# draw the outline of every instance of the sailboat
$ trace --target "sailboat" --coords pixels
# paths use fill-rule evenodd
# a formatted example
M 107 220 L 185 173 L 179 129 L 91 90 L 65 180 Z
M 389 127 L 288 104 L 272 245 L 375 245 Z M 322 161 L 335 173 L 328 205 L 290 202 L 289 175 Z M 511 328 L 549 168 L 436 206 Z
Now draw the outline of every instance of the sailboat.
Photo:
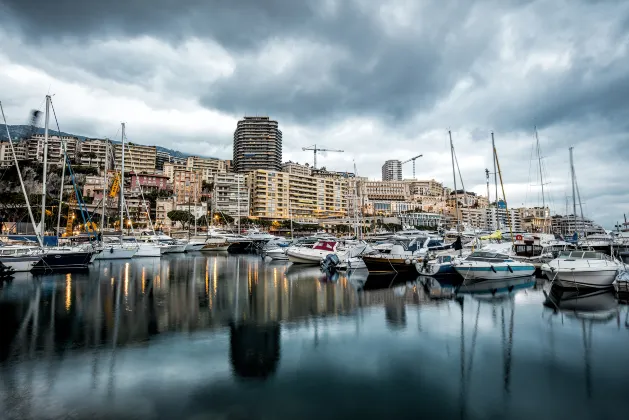
M 101 233 L 101 243 L 99 247 L 101 251 L 96 257 L 97 260 L 128 259 L 133 257 L 138 251 L 138 246 L 131 244 L 125 244 L 122 240 L 118 243 L 113 241 L 107 242 L 103 233 L 105 218 L 107 195 L 107 175 L 109 156 L 109 142 L 107 139 L 106 144 L 105 160 L 103 182 L 103 190 L 102 207 L 100 227 Z M 124 184 L 121 184 L 121 195 L 124 195 Z M 124 122 L 123 124 L 122 132 L 123 140 L 123 148 L 124 146 Z M 120 226 L 122 226 L 123 220 L 121 211 Z M 123 167 L 124 169 L 124 152 L 122 156 Z
M 465 260 L 455 262 L 453 265 L 456 272 L 464 278 L 464 283 L 469 282 L 473 283 L 484 281 L 503 281 L 509 279 L 523 277 L 529 277 L 533 275 L 536 267 L 532 264 L 513 260 L 509 255 L 488 249 L 474 252 L 468 256 Z M 510 217 L 497 153 L 492 132 L 492 143 L 494 162 L 497 168 L 497 172 L 500 177 L 501 184 L 506 216 L 508 220 L 512 243 L 514 238 L 511 217 Z M 497 195 L 495 200 L 498 201 Z
M 47 94 L 46 99 L 45 126 L 43 158 L 42 191 L 42 204 L 40 229 L 38 229 L 31 211 L 27 195 L 20 175 L 20 180 L 25 197 L 32 223 L 36 230 L 36 233 L 40 248 L 41 259 L 33 265 L 32 271 L 61 271 L 71 269 L 86 269 L 91 262 L 96 253 L 93 248 L 67 247 L 44 247 L 42 238 L 45 233 L 46 195 L 46 179 L 48 167 L 48 150 L 49 124 L 51 101 L 51 96 Z M 65 144 L 62 140 L 62 150 L 64 161 L 68 166 L 70 173 L 73 179 L 73 174 L 67 158 L 67 152 Z M 19 166 L 16 167 L 19 174 Z

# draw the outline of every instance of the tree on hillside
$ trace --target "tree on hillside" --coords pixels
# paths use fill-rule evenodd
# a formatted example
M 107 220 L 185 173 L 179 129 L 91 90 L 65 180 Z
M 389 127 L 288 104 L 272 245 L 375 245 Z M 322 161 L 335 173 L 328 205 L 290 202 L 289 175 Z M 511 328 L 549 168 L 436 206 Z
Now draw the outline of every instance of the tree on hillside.
M 167 216 L 171 221 L 175 222 L 179 222 L 184 229 L 188 223 L 194 222 L 194 216 L 190 212 L 181 210 L 173 210 L 169 212 L 168 211 Z

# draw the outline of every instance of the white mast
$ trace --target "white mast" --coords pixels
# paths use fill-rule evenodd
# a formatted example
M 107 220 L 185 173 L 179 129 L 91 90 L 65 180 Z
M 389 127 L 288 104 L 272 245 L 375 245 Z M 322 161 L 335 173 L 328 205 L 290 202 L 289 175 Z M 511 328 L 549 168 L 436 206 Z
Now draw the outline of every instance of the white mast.
M 535 128 L 536 146 L 538 159 L 540 178 L 541 189 L 542 197 L 542 202 L 543 216 L 544 214 L 542 233 L 546 233 L 546 229 L 547 221 L 545 209 L 545 201 L 544 190 L 543 173 L 542 168 L 541 153 L 539 141 L 538 134 L 536 127 Z
M 121 234 L 120 238 L 121 244 L 123 241 L 123 233 L 124 211 L 124 166 L 125 150 L 124 146 L 125 136 L 125 124 L 124 121 L 121 125 L 121 137 L 122 141 L 121 154 L 121 165 L 120 188 L 120 224 Z
M 454 189 L 455 209 L 457 221 L 456 227 L 456 231 L 459 232 L 459 225 L 460 225 L 458 209 L 458 198 L 455 167 L 454 162 L 454 149 L 452 139 L 451 132 L 449 129 L 448 132 L 449 136 L 451 151 L 452 169 L 453 173 Z
M 237 180 L 237 230 L 238 228 L 237 234 L 240 234 L 240 178 L 239 174 L 236 174 Z
M 110 140 L 106 139 L 106 146 L 105 157 L 104 168 L 103 187 L 102 208 L 101 221 L 100 225 L 101 235 L 103 234 L 104 224 L 105 218 L 107 190 L 107 185 L 108 155 L 108 149 L 109 141 Z M 102 242 L 102 236 L 101 239 Z
M 578 231 L 577 226 L 576 219 L 577 221 L 576 200 L 576 184 L 574 168 L 573 159 L 573 147 L 570 147 L 569 150 L 570 161 L 571 179 L 572 187 L 573 215 L 575 223 L 575 231 Z
M 48 157 L 49 116 L 50 102 L 51 98 L 50 95 L 46 95 L 45 123 L 44 143 L 43 148 L 43 164 L 42 187 L 42 201 L 41 208 L 42 206 L 41 222 L 40 226 L 42 238 L 45 233 L 45 218 L 46 196 L 46 192 Z
M 194 227 L 195 237 L 197 234 L 197 220 L 196 216 L 197 204 L 197 192 L 198 178 L 197 180 L 195 175 L 194 195 L 195 204 L 194 215 Z
M 35 221 L 30 204 L 19 166 L 17 157 L 6 119 L 3 108 L 0 101 L 0 108 L 7 133 L 7 136 L 13 157 L 21 187 L 24 196 L 27 209 L 30 219 L 35 231 L 40 247 L 43 247 L 43 242 L 42 238 L 37 230 Z
M 61 218 L 61 213 L 62 209 L 63 199 L 64 181 L 66 168 L 67 158 L 66 147 L 64 147 L 64 141 L 65 140 L 61 139 L 62 152 L 63 158 L 63 162 L 61 180 L 61 184 L 59 198 L 59 203 L 58 214 L 56 234 L 59 238 Z

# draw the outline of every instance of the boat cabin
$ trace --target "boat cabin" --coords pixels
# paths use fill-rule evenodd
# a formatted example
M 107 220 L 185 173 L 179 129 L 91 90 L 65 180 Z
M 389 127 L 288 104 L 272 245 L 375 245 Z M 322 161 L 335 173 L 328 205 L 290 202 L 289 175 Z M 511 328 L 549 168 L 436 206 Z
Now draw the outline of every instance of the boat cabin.
M 493 263 L 503 262 L 508 261 L 512 261 L 508 255 L 493 252 L 485 251 L 476 251 L 469 255 L 465 260 L 468 261 L 479 261 Z
M 603 260 L 612 261 L 612 258 L 608 255 L 602 252 L 590 251 L 564 250 L 560 252 L 558 258 L 565 260 L 589 259 L 598 260 Z

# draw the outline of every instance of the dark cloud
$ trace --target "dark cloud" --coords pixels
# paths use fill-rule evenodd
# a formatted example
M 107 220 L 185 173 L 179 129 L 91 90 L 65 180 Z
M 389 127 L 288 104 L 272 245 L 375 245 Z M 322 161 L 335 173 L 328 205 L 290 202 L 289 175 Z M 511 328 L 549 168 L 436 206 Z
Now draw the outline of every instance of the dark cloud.
M 2 54 L 12 62 L 39 69 L 54 79 L 141 100 L 153 108 L 177 108 L 181 101 L 234 117 L 254 113 L 270 115 L 285 127 L 285 152 L 295 155 L 301 146 L 320 141 L 363 155 L 372 167 L 360 171 L 377 175 L 382 143 L 387 142 L 388 157 L 446 149 L 446 130 L 451 127 L 461 163 L 484 147 L 490 157 L 489 134 L 494 129 L 508 181 L 523 183 L 528 179 L 530 151 L 534 125 L 539 129 L 553 185 L 567 182 L 567 147 L 576 146 L 582 194 L 599 214 L 616 211 L 628 201 L 610 171 L 619 170 L 629 158 L 627 144 L 629 133 L 629 3 L 621 1 L 554 0 L 520 1 L 458 1 L 260 0 L 152 0 L 89 2 L 74 0 L 44 1 L 0 0 L 0 37 L 4 36 Z M 201 143 L 215 154 L 229 149 L 230 137 L 209 127 L 206 139 L 195 133 L 178 142 L 182 147 Z M 98 135 L 105 122 L 71 121 L 86 134 Z M 140 138 L 171 147 L 176 129 L 161 137 L 153 131 Z M 483 185 L 483 163 L 468 163 L 475 170 L 465 185 Z M 344 127 L 351 120 L 353 128 L 321 138 L 330 127 Z M 347 165 L 348 156 L 324 156 L 325 162 Z M 614 194 L 623 203 L 615 207 L 595 204 L 612 200 Z M 7 101 L 19 101 L 20 95 L 9 91 Z M 370 125 L 358 134 L 356 129 L 363 121 Z M 421 164 L 431 169 L 435 163 L 428 160 Z M 447 175 L 448 168 L 431 172 Z

